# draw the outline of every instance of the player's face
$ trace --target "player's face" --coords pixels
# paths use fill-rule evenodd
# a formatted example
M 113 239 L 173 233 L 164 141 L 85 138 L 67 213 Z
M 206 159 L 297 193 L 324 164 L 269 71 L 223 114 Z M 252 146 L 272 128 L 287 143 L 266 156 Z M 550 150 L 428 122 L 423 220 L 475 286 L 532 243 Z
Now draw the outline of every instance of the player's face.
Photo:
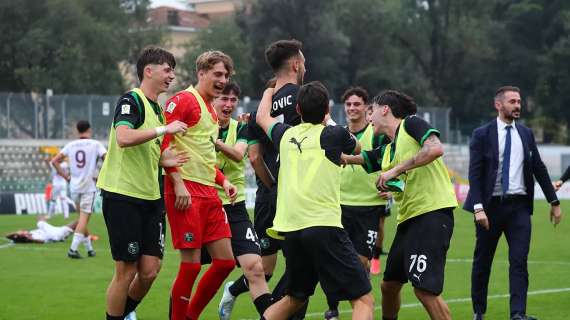
M 220 122 L 227 122 L 230 118 L 237 105 L 239 100 L 237 96 L 232 92 L 228 94 L 222 94 L 217 97 L 214 101 L 214 106 L 216 110 Z
M 175 78 L 174 70 L 168 63 L 164 63 L 159 65 L 157 64 L 149 65 L 150 71 L 149 78 L 158 89 L 160 93 L 167 91 L 170 85 Z
M 372 125 L 374 129 L 374 134 L 377 135 L 381 134 L 385 134 L 384 129 L 386 127 L 385 122 L 385 116 L 387 113 L 388 106 L 384 105 L 373 104 L 371 108 L 372 109 L 372 113 L 370 117 L 370 122 Z
M 213 98 L 219 96 L 222 92 L 225 86 L 229 80 L 229 73 L 225 66 L 223 62 L 219 62 L 210 69 L 206 71 L 202 70 L 198 72 L 198 80 L 202 86 L 202 87 L 206 92 L 204 93 Z
M 362 98 L 356 95 L 352 95 L 346 99 L 344 103 L 346 117 L 349 122 L 358 122 L 366 118 L 367 105 L 364 102 Z
M 495 106 L 499 113 L 505 119 L 511 121 L 520 118 L 521 110 L 521 102 L 520 93 L 513 91 L 506 91 L 503 95 L 502 99 L 495 100 Z

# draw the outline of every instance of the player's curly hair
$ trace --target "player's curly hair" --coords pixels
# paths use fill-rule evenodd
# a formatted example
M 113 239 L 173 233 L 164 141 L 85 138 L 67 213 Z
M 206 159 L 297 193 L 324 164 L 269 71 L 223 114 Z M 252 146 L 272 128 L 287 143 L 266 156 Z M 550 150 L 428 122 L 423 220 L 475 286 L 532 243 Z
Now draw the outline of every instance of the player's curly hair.
M 391 109 L 393 115 L 397 118 L 402 119 L 410 115 L 413 115 L 417 113 L 417 106 L 413 98 L 401 92 L 394 90 L 386 90 L 374 97 L 372 101 L 372 105 L 377 105 L 381 106 L 386 105 Z

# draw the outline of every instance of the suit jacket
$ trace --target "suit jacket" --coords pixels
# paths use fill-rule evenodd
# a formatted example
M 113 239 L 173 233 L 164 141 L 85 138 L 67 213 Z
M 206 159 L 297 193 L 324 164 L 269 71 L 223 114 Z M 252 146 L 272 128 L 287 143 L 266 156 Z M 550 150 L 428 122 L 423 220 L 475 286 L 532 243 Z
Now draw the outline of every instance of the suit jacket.
M 482 126 L 474 130 L 470 144 L 469 179 L 470 188 L 463 208 L 468 211 L 474 212 L 474 204 L 481 203 L 484 209 L 487 209 L 492 197 L 497 177 L 497 173 L 499 164 L 498 135 L 497 119 L 493 120 Z M 542 160 L 538 151 L 533 133 L 531 129 L 517 122 L 515 127 L 519 134 L 522 141 L 524 155 L 523 168 L 524 184 L 526 188 L 528 205 L 533 209 L 534 191 L 534 178 L 536 178 L 549 203 L 558 199 L 553 187 L 547 170 Z

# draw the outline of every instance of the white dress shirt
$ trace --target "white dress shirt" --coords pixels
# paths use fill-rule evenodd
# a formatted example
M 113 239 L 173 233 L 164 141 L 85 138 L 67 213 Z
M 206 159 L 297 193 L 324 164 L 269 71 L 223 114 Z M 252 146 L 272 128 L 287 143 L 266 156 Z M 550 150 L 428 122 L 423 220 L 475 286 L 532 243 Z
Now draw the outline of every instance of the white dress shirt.
M 511 134 L 511 150 L 509 176 L 509 187 L 506 194 L 515 194 L 526 195 L 526 188 L 524 184 L 523 168 L 524 156 L 524 150 L 520 136 L 516 127 L 515 120 L 509 125 L 513 126 L 510 130 Z M 498 145 L 499 159 L 497 174 L 493 193 L 492 196 L 502 196 L 502 169 L 507 130 L 506 128 L 508 124 L 497 118 Z M 476 203 L 474 206 L 474 210 L 484 209 L 482 203 Z
M 526 195 L 526 189 L 524 183 L 523 171 L 524 151 L 521 138 L 516 127 L 515 120 L 510 125 L 512 126 L 511 133 L 511 151 L 509 168 L 509 186 L 506 194 L 515 194 Z M 499 153 L 499 161 L 497 173 L 497 178 L 492 196 L 502 196 L 502 170 L 507 129 L 506 128 L 508 124 L 497 118 L 498 139 Z

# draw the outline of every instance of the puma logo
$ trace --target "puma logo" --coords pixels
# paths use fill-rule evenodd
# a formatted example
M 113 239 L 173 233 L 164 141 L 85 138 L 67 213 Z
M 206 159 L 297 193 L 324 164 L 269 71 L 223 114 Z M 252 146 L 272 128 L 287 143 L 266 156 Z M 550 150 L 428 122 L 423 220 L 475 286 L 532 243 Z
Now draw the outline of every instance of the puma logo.
M 420 276 L 422 275 L 412 274 L 413 277 L 417 278 L 418 282 L 420 282 L 421 281 Z
M 299 142 L 297 141 L 295 137 L 293 137 L 288 141 L 291 143 L 295 144 L 298 148 L 300 153 L 302 153 L 301 145 L 306 138 L 307 140 L 307 137 L 305 137 Z

